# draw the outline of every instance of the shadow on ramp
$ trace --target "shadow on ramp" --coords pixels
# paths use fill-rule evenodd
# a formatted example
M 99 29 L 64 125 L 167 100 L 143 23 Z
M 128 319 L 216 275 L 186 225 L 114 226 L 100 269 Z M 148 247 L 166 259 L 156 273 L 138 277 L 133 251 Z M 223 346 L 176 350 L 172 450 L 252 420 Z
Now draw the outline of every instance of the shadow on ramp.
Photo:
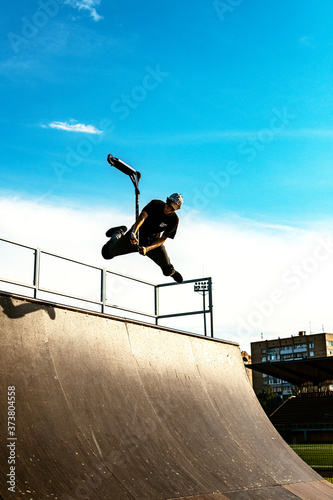
M 53 306 L 40 303 L 36 302 L 30 303 L 26 302 L 15 305 L 12 298 L 13 297 L 0 295 L 0 305 L 2 308 L 3 312 L 7 317 L 12 319 L 21 318 L 28 314 L 32 313 L 39 310 L 43 310 L 49 315 L 50 319 L 55 320 L 55 309 Z

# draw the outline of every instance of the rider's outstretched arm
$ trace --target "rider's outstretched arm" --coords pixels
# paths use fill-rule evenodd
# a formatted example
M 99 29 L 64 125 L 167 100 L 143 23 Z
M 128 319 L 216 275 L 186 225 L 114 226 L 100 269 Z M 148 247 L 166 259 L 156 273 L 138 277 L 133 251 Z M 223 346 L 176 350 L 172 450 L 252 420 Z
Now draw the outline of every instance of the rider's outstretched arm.
M 166 241 L 167 237 L 162 235 L 162 236 L 159 237 L 153 244 L 146 247 L 147 252 L 148 252 L 154 249 L 159 247 L 160 246 Z
M 136 220 L 136 221 L 133 227 L 132 234 L 134 234 L 136 236 L 139 229 L 141 227 L 148 215 L 145 211 L 142 211 Z M 133 237 L 133 244 L 135 243 L 135 239 Z
M 156 242 L 151 245 L 147 247 L 140 247 L 139 252 L 142 255 L 146 255 L 147 253 L 148 252 L 154 249 L 159 247 L 166 241 L 167 237 L 162 235 L 156 241 Z

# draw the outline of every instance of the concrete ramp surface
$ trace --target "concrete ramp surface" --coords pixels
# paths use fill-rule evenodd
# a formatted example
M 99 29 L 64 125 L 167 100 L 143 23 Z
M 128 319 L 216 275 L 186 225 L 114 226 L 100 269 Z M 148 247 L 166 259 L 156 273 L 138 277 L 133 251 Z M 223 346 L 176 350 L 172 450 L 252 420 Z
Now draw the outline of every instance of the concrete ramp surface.
M 333 499 L 333 485 L 325 481 L 302 461 L 279 436 L 263 412 L 248 381 L 238 345 L 170 330 L 7 295 L 0 294 L 1 380 L 0 422 L 1 428 L 0 495 L 2 499 L 63 499 L 151 500 L 166 499 L 206 500 L 299 499 L 316 500 Z

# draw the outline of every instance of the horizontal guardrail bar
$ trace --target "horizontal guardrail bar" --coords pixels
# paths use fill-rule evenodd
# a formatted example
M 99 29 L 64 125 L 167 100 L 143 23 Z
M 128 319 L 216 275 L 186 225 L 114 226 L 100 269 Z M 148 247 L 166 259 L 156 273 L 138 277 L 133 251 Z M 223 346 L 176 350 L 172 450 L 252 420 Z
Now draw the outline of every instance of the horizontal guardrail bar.
M 25 248 L 35 251 L 36 249 L 37 248 L 33 247 L 20 243 L 16 242 L 15 241 L 0 237 L 0 241 L 3 241 L 9 243 Z
M 198 282 L 205 281 L 209 281 L 212 279 L 210 278 L 200 278 L 196 279 L 186 280 L 182 282 L 183 285 L 186 284 Z M 174 286 L 179 284 L 175 282 L 173 283 L 166 283 L 158 284 L 154 285 L 158 288 L 163 287 Z
M 73 299 L 83 301 L 94 304 L 98 305 L 102 305 L 102 301 L 86 298 L 74 295 L 69 295 L 63 292 L 61 292 L 41 287 L 40 288 L 39 286 L 38 291 L 46 293 L 49 293 L 53 295 L 59 295 L 59 296 Z
M 274 424 L 274 427 L 279 430 L 297 430 L 301 431 L 308 430 L 329 430 L 333 429 L 333 423 L 319 423 L 315 424 Z
M 45 250 L 39 249 L 40 253 L 54 257 L 87 267 L 100 271 L 104 269 L 101 267 L 95 266 L 95 265 L 76 260 L 72 258 L 68 257 Z M 157 286 L 157 284 L 124 274 L 118 273 L 118 272 L 107 269 L 106 268 L 106 272 L 111 274 L 142 283 L 152 286 Z M 38 249 L 36 247 L 32 247 L 1 237 L 0 241 L 2 241 L 35 251 Z
M 57 254 L 51 253 L 51 252 L 40 249 L 40 253 L 42 254 L 51 256 L 60 259 L 87 267 L 97 270 L 101 270 L 101 268 L 97 266 L 79 261 L 78 261 L 74 259 Z
M 105 306 L 108 307 L 121 310 L 132 313 L 148 317 L 155 318 L 156 318 L 156 315 L 149 313 L 142 312 L 126 308 L 120 307 L 122 306 L 113 305 L 106 303 L 105 302 Z
M 208 310 L 204 310 L 200 311 L 197 311 L 180 313 L 176 313 L 164 315 L 159 315 L 158 318 L 160 319 L 164 318 L 168 318 L 182 316 L 196 315 L 199 314 L 210 313 L 210 311 Z
M 135 281 L 148 285 L 155 287 L 158 286 L 157 284 L 143 280 L 139 278 L 138 278 L 123 274 L 113 271 L 106 269 L 106 273 L 110 273 L 113 275 L 118 276 Z
M 32 285 L 24 283 L 19 282 L 14 280 L 10 280 L 3 278 L 0 277 L 0 282 L 6 282 L 4 283 L 12 284 L 16 286 L 21 286 L 26 288 L 30 288 L 34 290 L 36 290 L 37 287 L 34 285 Z

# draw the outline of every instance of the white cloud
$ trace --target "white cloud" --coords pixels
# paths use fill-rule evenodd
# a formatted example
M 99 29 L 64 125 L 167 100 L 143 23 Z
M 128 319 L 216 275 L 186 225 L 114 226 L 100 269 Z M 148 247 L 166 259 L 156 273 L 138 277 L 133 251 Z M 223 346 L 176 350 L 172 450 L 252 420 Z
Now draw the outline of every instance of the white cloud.
M 304 138 L 302 137 L 311 138 L 326 138 L 331 139 L 333 136 L 333 129 L 321 129 L 323 128 L 313 129 L 310 128 L 306 129 L 297 129 L 290 131 L 287 135 L 291 137 L 296 137 Z
M 175 145 L 194 144 L 205 144 L 225 142 L 238 142 L 241 140 L 245 140 L 249 141 L 260 140 L 262 133 L 271 129 L 265 128 L 254 130 L 208 130 L 194 131 L 170 135 L 157 135 L 141 136 L 136 133 L 136 137 L 119 138 L 118 143 L 124 145 L 149 145 L 153 144 L 157 145 L 162 144 Z M 274 137 L 279 138 L 291 139 L 298 138 L 302 139 L 304 138 L 315 139 L 319 138 L 324 139 L 331 139 L 333 136 L 333 129 L 323 129 L 304 128 L 302 129 L 287 129 L 274 131 Z
M 313 37 L 305 36 L 303 36 L 299 38 L 299 42 L 301 45 L 313 48 L 315 48 L 315 46 L 313 42 Z
M 80 11 L 87 11 L 94 21 L 98 21 L 104 18 L 102 17 L 104 16 L 99 15 L 94 7 L 100 5 L 100 0 L 66 0 L 66 2 L 65 3 L 79 10 Z
M 125 138 L 118 139 L 118 143 L 123 145 L 130 144 L 142 145 L 147 144 L 167 144 L 204 143 L 216 143 L 222 141 L 233 141 L 243 139 L 243 140 L 258 137 L 261 131 L 229 130 L 223 131 L 208 131 L 192 132 L 165 137 L 166 136 L 157 136 L 141 137 L 137 135 L 135 138 Z M 278 137 L 291 138 L 312 138 L 331 139 L 333 136 L 333 129 L 314 129 L 309 128 L 305 129 L 283 130 L 277 132 Z M 99 134 L 104 133 L 91 125 L 86 125 L 78 123 L 74 123 L 72 119 L 69 123 L 57 121 L 50 123 L 47 127 L 65 130 L 67 131 L 88 133 L 93 134 Z M 47 128 L 44 124 L 41 126 Z
M 320 225 L 312 228 L 299 228 L 259 224 L 255 221 L 236 218 L 216 221 L 205 219 L 196 213 L 184 210 L 180 214 L 180 228 L 174 241 L 168 241 L 166 245 L 172 262 L 177 270 L 183 274 L 185 280 L 211 276 L 213 280 L 215 337 L 238 342 L 244 349 L 249 350 L 251 341 L 260 340 L 262 331 L 265 339 L 295 335 L 302 330 L 314 333 L 321 332 L 323 324 L 325 331 L 333 332 L 333 320 L 331 312 L 331 294 L 329 277 L 333 272 L 333 237 L 320 229 Z M 106 240 L 104 232 L 113 225 L 124 224 L 129 227 L 133 221 L 132 206 L 126 214 L 113 207 L 70 207 L 63 204 L 56 206 L 40 200 L 35 202 L 19 199 L 1 198 L 0 203 L 0 233 L 2 237 L 36 247 L 100 267 L 109 269 L 155 283 L 170 282 L 162 274 L 159 268 L 147 258 L 135 254 L 119 257 L 111 261 L 104 261 L 99 253 Z M 0 277 L 12 267 L 15 272 L 15 279 L 22 279 L 20 268 L 22 261 L 11 252 L 5 257 L 2 244 L 1 250 L 3 270 L 0 262 Z M 203 319 L 199 316 L 188 316 L 182 319 L 173 319 L 172 325 L 184 330 L 202 331 Z M 120 289 L 124 296 L 120 299 L 126 303 L 132 293 L 136 302 L 152 301 L 152 294 L 138 291 L 135 284 Z M 69 271 L 65 277 L 65 283 L 72 283 L 74 274 Z M 182 299 L 172 292 L 176 287 L 169 287 L 177 301 L 176 306 L 182 305 Z M 131 307 L 135 310 L 139 308 L 132 302 Z M 80 272 L 76 279 L 80 284 Z M 200 298 L 196 293 L 196 305 Z
M 72 123 L 56 121 L 48 124 L 48 127 L 56 129 L 59 129 L 72 132 L 77 132 L 93 134 L 100 134 L 104 133 L 91 125 L 87 125 L 78 123 Z

